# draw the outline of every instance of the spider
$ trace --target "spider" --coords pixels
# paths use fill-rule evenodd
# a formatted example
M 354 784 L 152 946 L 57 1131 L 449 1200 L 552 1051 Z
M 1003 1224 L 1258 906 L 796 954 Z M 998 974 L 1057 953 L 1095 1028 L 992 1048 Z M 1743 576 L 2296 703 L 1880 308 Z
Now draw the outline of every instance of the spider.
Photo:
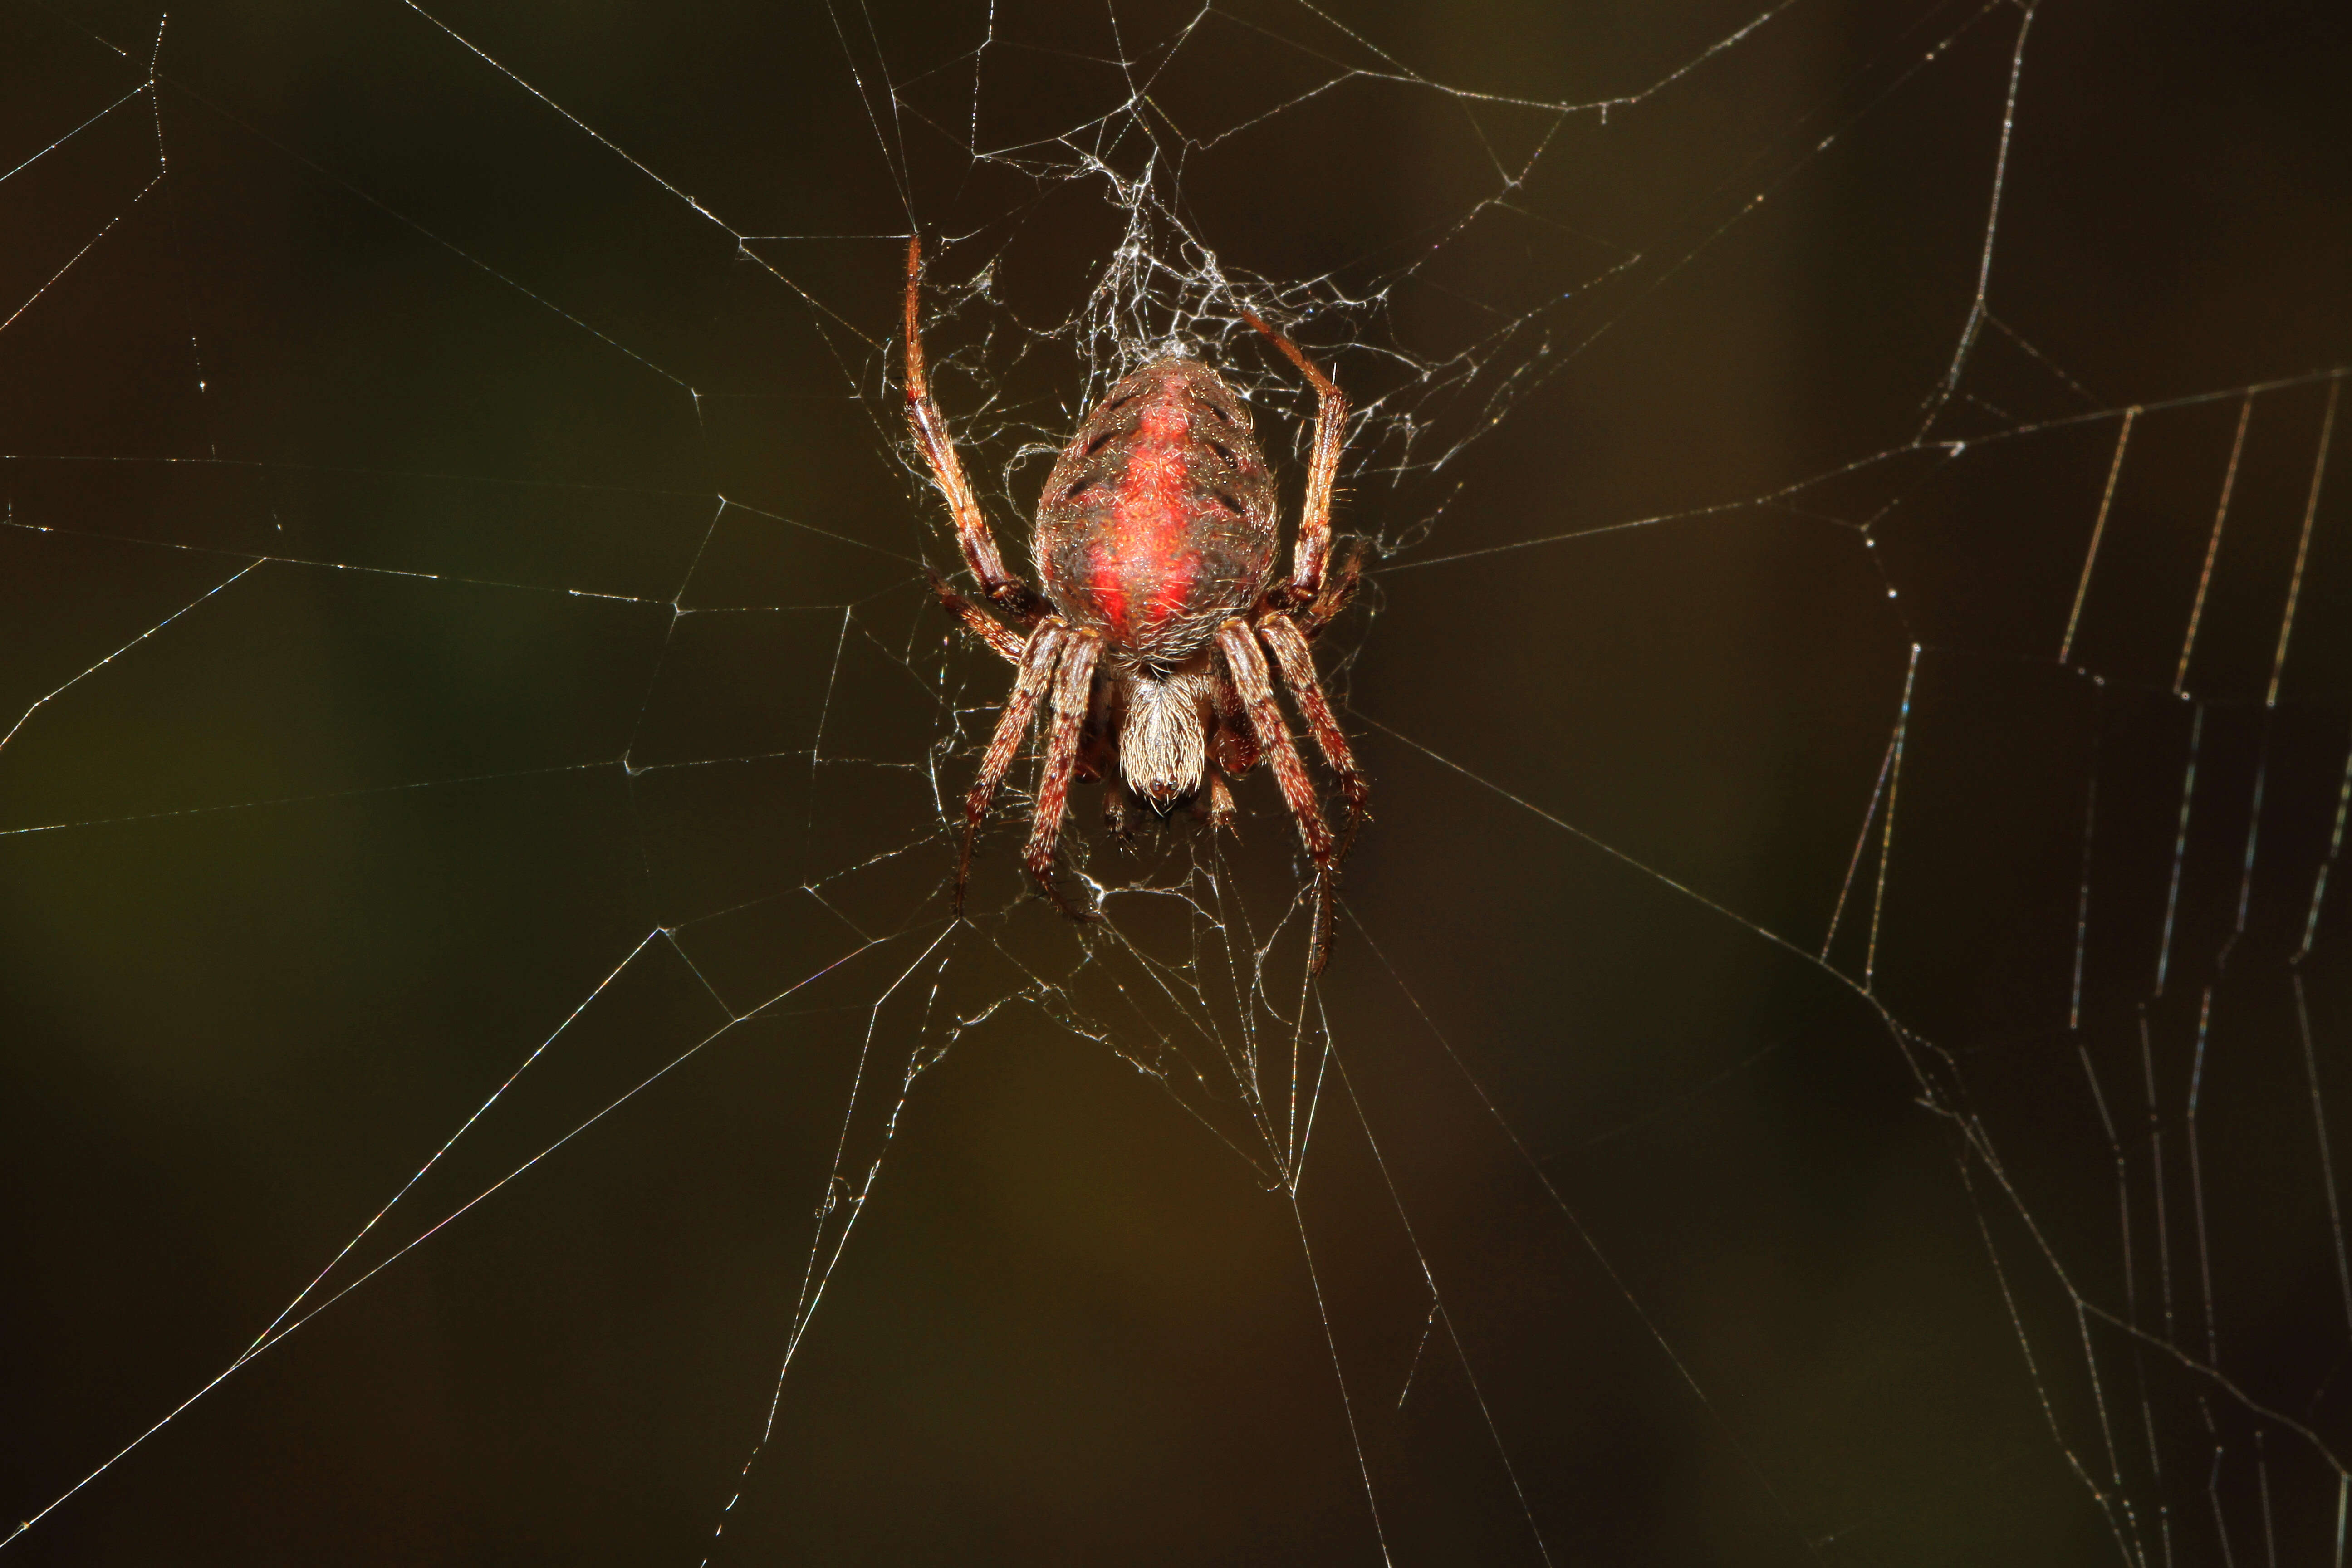
M 1124 836 L 1144 805 L 1162 817 L 1188 802 L 1215 828 L 1231 826 L 1235 810 L 1226 781 L 1267 758 L 1315 869 L 1310 965 L 1318 973 L 1328 958 L 1335 876 L 1364 816 L 1369 789 L 1320 685 L 1307 645 L 1351 598 L 1360 574 L 1360 545 L 1331 569 L 1330 505 L 1348 405 L 1339 387 L 1286 337 L 1246 310 L 1244 317 L 1303 373 L 1319 397 L 1304 509 L 1288 578 L 1275 577 L 1279 531 L 1276 486 L 1244 405 L 1213 369 L 1182 355 L 1160 355 L 1125 376 L 1088 415 L 1060 456 L 1042 491 L 1032 543 L 1043 593 L 1007 570 L 927 384 L 919 323 L 922 247 L 917 236 L 906 251 L 906 391 L 911 432 L 951 515 L 961 555 L 988 602 L 1018 630 L 930 574 L 944 606 L 1018 672 L 964 805 L 965 824 L 955 883 L 955 910 L 961 911 L 975 834 L 1048 691 L 1054 715 L 1024 862 L 1046 896 L 1063 913 L 1080 918 L 1054 880 L 1056 843 L 1073 778 L 1105 778 L 1108 825 Z M 1336 778 L 1347 821 L 1335 837 L 1276 697 L 1267 652 Z

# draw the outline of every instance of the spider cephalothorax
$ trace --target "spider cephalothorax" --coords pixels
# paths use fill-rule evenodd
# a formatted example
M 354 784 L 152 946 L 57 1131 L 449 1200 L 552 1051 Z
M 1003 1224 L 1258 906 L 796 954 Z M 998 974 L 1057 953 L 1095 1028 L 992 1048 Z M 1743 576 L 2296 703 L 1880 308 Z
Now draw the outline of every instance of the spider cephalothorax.
M 1123 378 L 1090 413 L 1053 468 L 1040 500 L 1033 544 L 1043 594 L 1007 572 L 926 383 L 919 328 L 920 241 L 908 244 L 906 299 L 908 402 L 913 433 L 953 516 L 962 556 L 989 602 L 1020 624 L 1017 632 L 935 577 L 941 601 L 1018 672 L 970 795 L 955 896 L 961 908 L 975 830 L 1048 691 L 1055 715 L 1024 862 L 1051 900 L 1072 913 L 1053 877 L 1055 845 L 1072 777 L 1106 776 L 1109 818 L 1123 832 L 1141 805 L 1161 815 L 1191 802 L 1216 826 L 1231 822 L 1234 806 L 1224 780 L 1268 758 L 1317 872 L 1311 963 L 1319 969 L 1327 954 L 1333 878 L 1363 816 L 1368 789 L 1318 681 L 1307 641 L 1344 606 L 1357 582 L 1357 553 L 1330 572 L 1329 506 L 1347 408 L 1341 393 L 1285 337 L 1244 313 L 1315 385 L 1319 400 L 1306 501 L 1289 578 L 1275 575 L 1279 531 L 1275 485 L 1244 405 L 1213 368 L 1177 354 L 1154 359 Z M 1348 819 L 1335 838 L 1275 696 L 1266 651 L 1338 780 Z

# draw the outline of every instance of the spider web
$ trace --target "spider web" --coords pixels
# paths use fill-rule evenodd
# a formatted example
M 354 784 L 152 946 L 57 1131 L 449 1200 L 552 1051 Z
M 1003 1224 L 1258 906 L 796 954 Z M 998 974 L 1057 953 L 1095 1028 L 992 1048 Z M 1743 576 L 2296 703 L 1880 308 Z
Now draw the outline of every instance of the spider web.
M 2343 1119 L 2342 841 L 2352 785 L 2344 431 L 2343 26 L 2284 8 L 1810 5 L 1389 12 L 1289 3 L 1043 7 L 959 3 L 765 11 L 5 8 L 0 289 L 0 826 L 8 967 L 10 1555 L 70 1561 L 385 1559 L 2343 1563 L 2351 1283 L 2329 1125 Z M 1377 790 L 1326 976 L 1307 976 L 1297 854 L 1269 780 L 1245 780 L 1238 838 L 1177 823 L 1117 846 L 1082 791 L 1064 854 L 1104 918 L 1066 923 L 1019 884 L 1024 766 L 983 840 L 969 921 L 946 910 L 957 806 L 1006 689 L 1003 665 L 950 635 L 920 578 L 954 548 L 899 423 L 898 256 L 922 232 L 934 384 L 1009 552 L 1058 443 L 1125 367 L 1171 347 L 1216 363 L 1252 401 L 1295 510 L 1312 399 L 1241 315 L 1279 320 L 1355 399 L 1339 528 L 1375 550 L 1367 594 L 1318 651 Z

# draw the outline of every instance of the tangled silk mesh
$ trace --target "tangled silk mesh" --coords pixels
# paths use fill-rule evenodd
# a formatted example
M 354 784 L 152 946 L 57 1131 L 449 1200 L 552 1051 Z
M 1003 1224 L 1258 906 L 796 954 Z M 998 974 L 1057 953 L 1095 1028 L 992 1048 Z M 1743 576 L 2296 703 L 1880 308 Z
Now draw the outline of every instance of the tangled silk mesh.
M 1315 5 L 832 7 L 749 40 L 723 16 L 667 26 L 400 5 L 323 20 L 16 8 L 0 202 L 13 204 L 0 331 L 11 587 L 0 824 L 16 910 L 20 1254 L 47 1281 L 14 1366 L 11 1553 L 267 1538 L 225 1478 L 286 1458 L 288 1424 L 345 1458 L 301 1512 L 399 1556 L 387 1483 L 490 1540 L 573 1541 L 583 1554 L 897 1549 L 956 1469 L 873 1411 L 997 1404 L 1007 1517 L 1084 1520 L 1206 1432 L 1265 1468 L 1271 1505 L 1213 1468 L 1164 1550 L 1306 1560 L 2344 1562 L 2344 1365 L 2352 1295 L 2329 1128 L 2341 1121 L 2347 541 L 2337 341 L 2088 367 L 2049 341 L 2094 292 L 2011 211 L 2071 115 L 2062 66 L 2097 54 L 2052 3 L 1835 13 L 1692 7 L 1552 39 L 1500 13 L 1456 35 Z M 1019 883 L 1025 762 L 983 836 L 969 921 L 945 902 L 961 799 L 1008 684 L 929 602 L 921 565 L 956 566 L 943 511 L 901 432 L 898 252 L 921 231 L 933 384 L 1010 555 L 1058 446 L 1112 380 L 1169 349 L 1215 363 L 1252 402 L 1294 515 L 1313 396 L 1242 315 L 1280 322 L 1352 395 L 1339 531 L 1372 547 L 1365 596 L 1317 651 L 1379 792 L 1326 978 L 1307 974 L 1300 858 L 1268 782 L 1248 780 L 1238 840 L 1179 820 L 1118 846 L 1081 790 L 1064 856 L 1102 918 L 1063 922 Z M 1180 1257 L 1284 1258 L 1223 1297 L 1134 1264 L 1207 1338 L 1129 1352 L 1110 1384 L 1230 1363 L 1192 1426 L 1131 1393 L 1086 1447 L 1058 1372 L 959 1383 L 1000 1344 L 930 1273 L 1031 1267 L 951 1196 L 991 1147 L 972 1072 L 1026 1086 L 1112 1064 L 1051 1115 L 1128 1107 L 1076 1188 L 1037 1176 L 1035 1207 L 1105 1205 Z M 1792 240 L 1843 191 L 1888 189 L 1895 252 L 1851 261 Z M 377 1363 L 458 1388 L 398 1430 L 464 1454 L 436 1468 L 376 1431 Z M 539 1318 L 603 1296 L 637 1328 L 555 1335 L 593 1363 L 528 1370 Z M 626 1449 L 642 1517 L 593 1490 L 598 1443 Z M 1837 405 L 1814 424 L 1750 426 L 1758 393 Z M 1126 1159 L 1204 1182 L 1118 1205 Z

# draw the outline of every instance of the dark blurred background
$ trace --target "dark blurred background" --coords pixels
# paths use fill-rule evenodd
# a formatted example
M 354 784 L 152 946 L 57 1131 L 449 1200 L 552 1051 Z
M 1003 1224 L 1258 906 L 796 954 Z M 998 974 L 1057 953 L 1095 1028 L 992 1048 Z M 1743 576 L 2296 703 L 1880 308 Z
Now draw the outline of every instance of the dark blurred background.
M 0 5 L 0 1488 L 27 1521 L 229 1365 L 453 1132 L 466 1135 L 305 1300 L 316 1307 L 478 1195 L 482 1200 L 216 1387 L 0 1552 L 26 1563 L 2079 1563 L 2340 1562 L 2352 1292 L 2326 1129 L 2352 1116 L 2339 837 L 2351 717 L 2352 458 L 2311 497 L 2352 333 L 2352 22 L 2316 4 L 1793 5 L 1769 18 L 1726 4 L 566 5 Z M 931 241 L 939 386 L 1010 549 L 1059 435 L 1172 313 L 1251 390 L 1295 498 L 1298 393 L 1196 282 L 1208 247 L 1367 404 L 1339 526 L 1381 547 L 1368 594 L 1324 653 L 1378 788 L 1330 973 L 1305 987 L 1288 826 L 1260 775 L 1236 846 L 1177 831 L 1115 850 L 1078 806 L 1072 863 L 1111 891 L 1103 925 L 1074 931 L 1015 884 L 1019 797 L 983 847 L 972 925 L 947 922 L 942 816 L 1002 697 L 1003 668 L 951 641 L 919 578 L 954 552 L 901 443 L 893 388 L 898 257 L 911 224 Z M 1125 237 L 1178 270 L 1088 302 Z

